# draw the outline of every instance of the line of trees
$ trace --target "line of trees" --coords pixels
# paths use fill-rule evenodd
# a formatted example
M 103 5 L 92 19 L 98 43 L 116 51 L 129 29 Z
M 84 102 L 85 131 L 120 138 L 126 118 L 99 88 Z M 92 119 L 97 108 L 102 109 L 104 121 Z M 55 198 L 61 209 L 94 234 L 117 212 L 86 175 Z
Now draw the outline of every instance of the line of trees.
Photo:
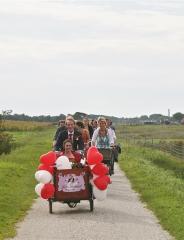
M 168 119 L 166 120 L 180 121 L 184 118 L 184 114 L 180 112 L 178 112 L 174 114 L 173 113 L 172 117 L 165 116 L 161 114 L 151 114 L 149 117 L 146 115 L 141 116 L 140 119 L 145 120 L 164 120 Z
M 27 121 L 31 121 L 46 122 L 57 122 L 62 119 L 63 120 L 67 117 L 63 114 L 61 114 L 57 116 L 46 115 L 34 116 L 30 116 L 23 114 L 12 114 L 12 110 L 5 110 L 7 111 L 2 111 L 2 114 L 0 114 L 0 121 L 11 120 Z
M 159 114 L 143 115 L 139 117 L 131 118 L 123 118 L 125 117 L 120 118 L 112 116 L 102 115 L 103 116 L 107 118 L 110 118 L 114 123 L 133 122 L 155 121 L 160 122 L 168 121 L 173 122 L 181 122 L 184 118 L 184 113 L 178 112 L 169 117 L 161 114 Z M 59 120 L 63 120 L 67 117 L 65 116 L 67 115 L 61 114 L 57 116 L 46 115 L 34 116 L 30 116 L 23 114 L 12 114 L 12 110 L 4 110 L 0 115 L 0 121 L 6 120 L 12 120 L 29 121 L 48 122 L 58 122 Z M 73 114 L 71 114 L 74 118 L 80 120 L 84 118 L 82 117 L 87 117 L 90 119 L 97 119 L 99 116 L 99 114 L 88 114 L 81 112 L 77 112 Z
M 47 122 L 57 122 L 60 120 L 64 120 L 66 117 L 66 115 L 62 114 L 61 114 L 57 116 L 46 115 L 34 116 L 30 116 L 23 114 L 12 114 L 12 110 L 6 110 L 1 112 L 3 113 L 1 114 L 0 115 L 0 119 L 7 120 L 13 120 L 26 121 L 30 121 Z M 85 117 L 87 117 L 90 119 L 97 119 L 97 118 L 102 115 L 92 114 L 88 114 L 81 112 L 77 112 L 73 114 L 69 114 L 67 115 L 72 115 L 76 120 L 81 120 Z M 116 122 L 120 122 L 121 120 L 121 118 L 119 118 L 112 116 L 107 116 L 103 115 L 104 117 L 109 118 L 113 121 Z

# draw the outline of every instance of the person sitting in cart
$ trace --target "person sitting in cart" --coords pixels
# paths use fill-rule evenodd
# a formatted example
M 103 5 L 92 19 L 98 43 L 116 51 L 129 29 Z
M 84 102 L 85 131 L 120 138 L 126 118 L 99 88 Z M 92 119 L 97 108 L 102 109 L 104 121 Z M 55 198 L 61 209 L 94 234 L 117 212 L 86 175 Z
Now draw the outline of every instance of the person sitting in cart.
M 95 130 L 93 134 L 91 144 L 92 142 L 92 146 L 96 146 L 98 148 L 109 148 L 114 145 L 114 140 L 112 135 L 110 131 L 107 127 L 106 119 L 103 117 L 99 117 L 98 119 L 98 123 L 99 127 Z
M 72 146 L 72 141 L 69 139 L 65 139 L 62 147 L 63 151 L 58 154 L 58 157 L 62 156 L 66 156 L 72 164 L 72 169 L 64 169 L 68 172 L 62 172 L 56 170 L 56 181 L 54 181 L 55 193 L 53 197 L 53 199 L 48 199 L 49 201 L 49 212 L 52 213 L 52 202 L 58 201 L 60 202 L 67 203 L 70 208 L 74 208 L 81 200 L 88 200 L 90 203 L 90 211 L 93 211 L 93 195 L 92 188 L 89 181 L 89 177 L 93 178 L 91 174 L 90 176 L 90 168 L 85 166 L 81 164 L 81 160 L 82 156 L 79 152 L 75 151 L 73 151 Z M 78 169 L 80 168 L 84 168 L 82 169 Z
M 81 159 L 82 159 L 82 155 L 78 152 L 77 151 L 73 151 L 72 146 L 72 141 L 70 139 L 66 139 L 63 143 L 63 151 L 58 155 L 61 156 L 67 156 L 70 161 L 76 163 L 80 163 Z

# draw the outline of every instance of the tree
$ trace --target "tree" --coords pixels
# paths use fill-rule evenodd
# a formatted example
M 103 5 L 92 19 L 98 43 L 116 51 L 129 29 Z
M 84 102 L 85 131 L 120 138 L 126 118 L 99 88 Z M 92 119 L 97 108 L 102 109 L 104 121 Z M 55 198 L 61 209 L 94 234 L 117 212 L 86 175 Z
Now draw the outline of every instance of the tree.
M 180 113 L 182 112 L 178 112 L 176 113 L 172 115 L 174 116 L 172 116 L 174 120 L 178 121 L 179 122 L 184 118 L 184 114 Z
M 155 121 L 161 120 L 164 116 L 161 114 L 152 114 L 148 117 L 152 120 L 157 120 Z
M 10 110 L 2 110 L 2 114 L 0 114 L 0 131 L 4 129 L 4 123 L 7 117 L 7 116 L 12 115 L 10 114 L 14 111 Z
M 14 111 L 10 110 L 4 110 L 2 111 L 3 119 L 7 118 L 5 117 L 11 115 L 11 113 Z
M 10 153 L 12 147 L 13 141 L 13 136 L 9 134 L 5 133 L 2 132 L 5 130 L 4 122 L 5 124 L 6 117 L 10 115 L 12 112 L 12 110 L 4 110 L 3 110 L 1 115 L 0 113 L 0 154 L 5 153 L 5 154 Z
M 79 112 L 77 112 L 73 115 L 74 119 L 78 120 L 82 120 L 84 117 L 89 116 L 85 113 Z
M 147 115 L 143 115 L 140 117 L 141 118 L 139 119 L 144 121 L 149 119 Z

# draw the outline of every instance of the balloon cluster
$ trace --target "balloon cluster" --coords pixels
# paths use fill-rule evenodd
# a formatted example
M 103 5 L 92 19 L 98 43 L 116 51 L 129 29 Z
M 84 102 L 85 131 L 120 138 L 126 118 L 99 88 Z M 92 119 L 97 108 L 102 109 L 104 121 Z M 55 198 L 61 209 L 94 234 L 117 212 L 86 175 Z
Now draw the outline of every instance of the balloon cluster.
M 47 199 L 53 197 L 55 190 L 53 183 L 53 179 L 54 165 L 58 170 L 67 169 L 72 169 L 72 164 L 66 156 L 61 156 L 57 158 L 57 156 L 55 152 L 51 151 L 47 153 L 40 156 L 40 164 L 35 174 L 35 178 L 39 183 L 35 186 L 35 191 L 38 195 L 44 199 Z M 106 198 L 107 192 L 107 186 L 111 183 L 111 179 L 108 175 L 109 171 L 109 169 L 106 165 L 102 163 L 103 157 L 103 156 L 98 150 L 96 147 L 90 147 L 87 153 L 87 162 L 90 167 L 93 177 L 91 181 L 91 183 L 93 186 L 93 193 L 97 200 L 103 200 Z
M 56 153 L 51 151 L 47 153 L 40 156 L 40 164 L 35 174 L 36 181 L 40 182 L 36 185 L 35 190 L 35 191 L 38 195 L 44 199 L 46 199 L 50 198 L 54 195 L 55 189 L 53 184 L 52 183 L 54 167 L 52 166 L 55 164 L 56 158 Z
M 87 153 L 87 161 L 91 169 L 91 171 L 93 175 L 93 180 L 92 178 L 91 183 L 93 186 L 93 193 L 96 198 L 96 199 L 100 201 L 105 200 L 107 193 L 107 187 L 111 182 L 111 180 L 109 176 L 108 177 L 109 169 L 106 165 L 102 163 L 103 157 L 103 156 L 98 150 L 96 147 L 92 146 L 93 147 L 90 147 Z
M 52 182 L 53 178 L 54 166 L 59 170 L 66 169 L 70 169 L 72 168 L 72 164 L 66 156 L 61 156 L 57 158 L 57 156 L 55 152 L 51 151 L 47 153 L 40 156 L 40 164 L 35 174 L 35 179 L 39 182 L 36 186 L 35 188 L 35 192 L 41 197 L 44 199 L 47 199 L 53 197 L 55 190 L 54 186 Z

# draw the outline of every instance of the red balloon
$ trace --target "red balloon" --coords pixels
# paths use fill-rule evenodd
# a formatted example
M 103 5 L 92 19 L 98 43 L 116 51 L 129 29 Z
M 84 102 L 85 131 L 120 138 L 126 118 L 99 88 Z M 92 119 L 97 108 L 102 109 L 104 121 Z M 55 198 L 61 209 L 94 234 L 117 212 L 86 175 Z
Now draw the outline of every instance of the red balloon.
M 100 163 L 103 159 L 103 155 L 98 151 L 96 152 L 91 152 L 88 156 L 87 161 L 89 165 L 92 165 Z
M 41 196 L 43 199 L 47 199 L 50 198 L 54 195 L 55 189 L 53 184 L 47 183 L 49 184 L 45 184 L 42 189 L 41 192 Z
M 56 153 L 52 151 L 49 152 L 40 156 L 40 162 L 46 165 L 50 165 L 49 166 L 54 164 L 56 160 Z
M 109 173 L 109 169 L 105 164 L 101 163 L 100 163 L 98 164 L 97 164 L 93 167 L 92 172 L 93 173 L 96 175 L 103 176 Z
M 108 183 L 106 178 L 104 177 L 106 176 L 101 176 L 99 177 L 98 177 L 93 181 L 96 187 L 100 190 L 105 190 L 107 187 Z
M 45 170 L 51 173 L 52 174 L 53 174 L 54 168 L 55 167 L 43 164 L 40 164 L 37 169 L 38 170 Z
M 98 151 L 98 150 L 95 146 L 91 146 L 88 150 L 87 153 L 87 157 L 88 159 L 88 155 L 92 154 Z
M 109 176 L 107 175 L 106 175 L 102 178 L 105 180 L 106 180 L 108 184 L 111 184 L 112 182 Z

